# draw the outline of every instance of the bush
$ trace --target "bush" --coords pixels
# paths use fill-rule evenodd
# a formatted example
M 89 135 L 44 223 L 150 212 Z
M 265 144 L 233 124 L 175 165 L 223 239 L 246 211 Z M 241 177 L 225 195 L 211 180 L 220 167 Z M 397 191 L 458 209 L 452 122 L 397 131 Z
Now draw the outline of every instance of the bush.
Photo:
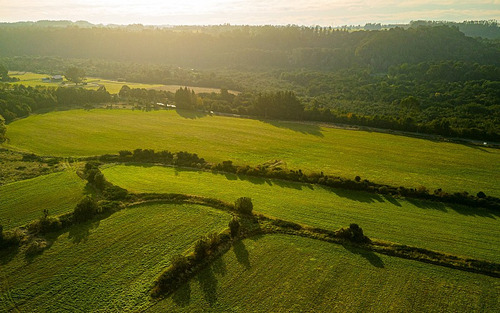
M 480 191 L 477 193 L 477 197 L 483 199 L 481 198 L 486 198 L 486 194 L 484 192 Z
M 36 234 L 41 233 L 46 233 L 56 231 L 62 228 L 62 224 L 58 217 L 50 217 L 46 215 L 37 220 L 30 222 L 27 227 L 30 233 Z
M 229 223 L 229 226 L 232 239 L 233 238 L 237 237 L 239 233 L 240 228 L 240 224 L 237 218 L 233 217 Z
M 235 208 L 238 212 L 251 215 L 253 210 L 253 205 L 250 197 L 239 197 L 235 202 Z
M 33 256 L 42 253 L 45 248 L 47 247 L 47 243 L 44 241 L 32 241 L 28 246 L 25 252 L 27 256 Z
M 110 185 L 105 188 L 103 192 L 104 196 L 109 200 L 123 200 L 127 197 L 128 193 L 129 192 L 125 189 L 118 186 L 112 185 Z
M 348 228 L 342 228 L 336 232 L 336 236 L 353 242 L 359 243 L 363 243 L 370 242 L 369 238 L 364 235 L 363 231 L 359 225 L 357 224 L 352 223 Z
M 78 222 L 82 222 L 91 219 L 97 212 L 98 207 L 95 201 L 95 200 L 90 197 L 87 196 L 78 203 L 75 208 L 73 213 L 73 217 L 74 221 Z
M 195 260 L 199 261 L 203 259 L 207 256 L 207 253 L 209 248 L 209 244 L 206 237 L 202 237 L 195 243 L 194 250 L 194 256 Z

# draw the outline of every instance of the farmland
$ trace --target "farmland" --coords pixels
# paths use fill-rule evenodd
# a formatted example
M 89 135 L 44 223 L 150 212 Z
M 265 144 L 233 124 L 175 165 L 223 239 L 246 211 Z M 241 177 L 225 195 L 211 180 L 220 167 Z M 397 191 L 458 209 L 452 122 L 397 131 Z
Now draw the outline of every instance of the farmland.
M 480 191 L 496 196 L 500 196 L 499 175 L 500 150 L 384 134 L 322 127 L 314 124 L 244 119 L 205 115 L 197 112 L 177 111 L 136 112 L 131 110 L 73 110 L 31 116 L 8 125 L 7 134 L 10 140 L 8 147 L 43 155 L 84 156 L 114 153 L 124 149 L 149 148 L 158 150 L 187 151 L 198 154 L 212 163 L 230 159 L 237 164 L 257 165 L 270 160 L 283 160 L 290 169 L 299 169 L 354 178 L 357 174 L 364 179 L 396 186 L 417 187 L 422 185 L 432 190 L 439 188 L 452 192 L 467 191 L 474 194 Z
M 179 88 L 185 86 L 175 85 L 149 84 L 129 82 L 105 79 L 94 77 L 88 77 L 85 82 L 88 84 L 84 85 L 79 85 L 79 87 L 83 87 L 87 89 L 96 89 L 103 85 L 110 94 L 117 94 L 124 84 L 132 88 L 139 88 L 163 90 L 174 92 Z M 20 79 L 12 84 L 36 87 L 34 86 L 57 87 L 61 86 L 61 82 L 43 82 L 42 79 L 47 77 L 51 77 L 51 75 L 26 72 L 11 72 L 9 76 Z M 219 92 L 219 89 L 198 87 L 189 87 L 197 93 L 204 93 Z M 76 85 L 64 79 L 65 86 L 73 87 Z
M 199 195 L 231 201 L 241 196 L 247 196 L 253 199 L 255 211 L 279 218 L 318 227 L 334 230 L 351 223 L 357 223 L 362 226 L 366 234 L 371 237 L 450 253 L 500 262 L 500 221 L 498 213 L 486 210 L 446 205 L 439 203 L 391 198 L 368 193 L 327 188 L 320 186 L 243 176 L 216 174 L 208 172 L 200 172 L 167 167 L 119 165 L 105 168 L 103 172 L 107 179 L 113 183 L 134 192 L 182 193 Z
M 377 312 L 381 311 L 408 312 L 470 312 L 475 311 L 494 312 L 500 310 L 500 304 L 497 296 L 500 291 L 500 281 L 495 278 L 438 267 L 422 263 L 370 253 L 350 247 L 344 247 L 305 238 L 277 235 L 269 235 L 244 240 L 234 245 L 232 249 L 182 287 L 171 297 L 151 307 L 149 312 L 175 311 L 240 312 L 288 311 L 341 312 Z
M 161 270 L 167 266 L 172 256 L 184 252 L 199 236 L 226 228 L 229 218 L 228 214 L 205 207 L 189 205 L 146 204 L 129 207 L 103 220 L 74 225 L 68 232 L 54 236 L 52 245 L 40 256 L 30 257 L 20 251 L 16 254 L 1 257 L 0 311 L 18 310 L 23 312 L 42 311 L 46 312 L 67 311 L 141 311 L 150 305 L 149 290 L 152 282 Z
M 0 222 L 6 229 L 23 225 L 41 216 L 44 209 L 47 209 L 51 215 L 55 215 L 65 213 L 72 211 L 77 202 L 83 197 L 85 182 L 77 176 L 74 170 L 68 170 L 41 176 L 27 180 L 20 181 L 0 186 Z

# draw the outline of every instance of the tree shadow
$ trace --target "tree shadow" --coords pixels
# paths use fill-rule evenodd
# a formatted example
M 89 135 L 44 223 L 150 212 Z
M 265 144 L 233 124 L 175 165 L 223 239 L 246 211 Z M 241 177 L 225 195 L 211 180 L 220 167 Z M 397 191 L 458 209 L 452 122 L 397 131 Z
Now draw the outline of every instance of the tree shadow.
M 197 275 L 197 279 L 203 294 L 204 299 L 208 302 L 210 306 L 216 303 L 217 299 L 217 287 L 218 281 L 214 274 L 214 273 L 211 267 L 207 267 L 206 269 L 202 271 Z
M 176 109 L 176 113 L 180 116 L 187 119 L 194 119 L 201 118 L 207 116 L 207 113 L 201 111 L 193 110 L 180 109 Z
M 10 247 L 1 249 L 0 252 L 0 265 L 5 265 L 7 264 L 14 259 L 14 258 L 19 252 L 19 245 L 15 245 Z
M 336 194 L 337 196 L 355 201 L 366 203 L 385 202 L 384 200 L 379 194 L 375 193 L 371 193 L 363 191 L 352 190 L 336 188 L 326 187 L 328 186 L 322 186 L 324 189 L 332 192 Z
M 249 257 L 249 253 L 244 244 L 242 240 L 239 240 L 233 244 L 233 250 L 235 254 L 237 261 L 244 266 L 247 270 L 251 268 Z
M 213 271 L 216 275 L 224 277 L 225 276 L 227 272 L 227 268 L 225 263 L 222 257 L 217 257 L 212 264 L 212 267 Z
M 343 243 L 342 245 L 345 249 L 354 254 L 357 254 L 361 256 L 367 260 L 375 267 L 380 268 L 385 268 L 384 264 L 382 260 L 378 255 L 373 252 L 369 250 L 364 249 L 360 247 L 353 246 L 347 243 Z
M 258 120 L 265 123 L 279 128 L 288 129 L 302 134 L 313 135 L 319 137 L 325 137 L 321 131 L 321 127 L 319 125 L 313 124 L 310 122 L 306 123 L 293 121 L 284 121 L 274 120 L 260 119 Z
M 98 228 L 100 223 L 100 220 L 96 220 L 92 221 L 88 221 L 83 223 L 72 225 L 69 230 L 68 238 L 71 239 L 72 243 L 74 244 L 78 244 L 84 242 L 86 242 L 89 236 L 90 236 L 91 230 Z
M 396 198 L 395 198 L 390 195 L 383 195 L 383 198 L 388 202 L 389 202 L 394 205 L 398 207 L 399 207 L 403 206 L 398 202 Z
M 182 285 L 177 289 L 175 291 L 172 295 L 172 299 L 176 305 L 183 307 L 189 305 L 189 304 L 191 300 L 191 291 L 190 282 L 188 281 Z
M 405 200 L 417 207 L 423 209 L 432 209 L 447 213 L 449 208 L 462 215 L 469 216 L 479 217 L 483 217 L 495 219 L 500 217 L 500 212 L 484 208 L 478 207 L 472 207 L 465 205 L 446 203 L 424 200 L 408 198 L 405 198 Z

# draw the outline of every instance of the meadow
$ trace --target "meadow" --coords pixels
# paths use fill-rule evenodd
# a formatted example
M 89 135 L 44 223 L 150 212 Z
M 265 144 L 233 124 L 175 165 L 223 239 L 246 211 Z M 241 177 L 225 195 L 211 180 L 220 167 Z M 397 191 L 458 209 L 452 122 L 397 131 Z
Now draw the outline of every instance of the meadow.
M 149 291 L 155 278 L 168 265 L 172 256 L 185 252 L 200 236 L 227 228 L 230 215 L 210 208 L 193 205 L 143 204 L 126 208 L 103 220 L 74 225 L 66 232 L 48 238 L 54 242 L 39 256 L 30 256 L 25 254 L 23 248 L 9 255 L 2 254 L 0 258 L 0 311 L 40 312 L 81 311 L 79 312 L 100 311 L 105 312 L 142 311 L 150 305 Z
M 170 297 L 151 307 L 147 312 L 320 312 L 498 312 L 500 305 L 498 295 L 500 291 L 500 280 L 495 278 L 368 252 L 351 247 L 327 243 L 306 238 L 281 235 L 267 235 L 243 240 L 235 244 L 232 249 L 180 288 Z
M 335 230 L 353 223 L 358 223 L 369 237 L 476 258 L 500 262 L 500 214 L 486 210 L 446 205 L 439 203 L 406 199 L 399 199 L 362 192 L 342 190 L 313 185 L 226 174 L 226 175 L 167 167 L 118 165 L 104 168 L 102 171 L 108 181 L 134 192 L 181 193 L 199 195 L 216 198 L 232 202 L 239 197 L 244 196 L 251 197 L 254 204 L 254 211 L 282 219 L 326 229 Z
M 97 90 L 100 86 L 104 86 L 109 93 L 116 94 L 120 91 L 123 85 L 127 85 L 131 88 L 138 88 L 162 90 L 170 91 L 175 93 L 178 89 L 186 86 L 174 85 L 148 84 L 119 81 L 99 78 L 95 77 L 88 77 L 85 81 L 87 85 L 77 85 L 84 88 Z M 10 72 L 8 76 L 18 78 L 20 80 L 11 84 L 20 85 L 35 87 L 35 86 L 54 87 L 62 86 L 60 82 L 43 82 L 42 79 L 47 77 L 51 77 L 53 75 L 27 72 Z M 212 92 L 219 93 L 220 89 L 200 87 L 188 87 L 198 93 L 210 93 Z M 75 87 L 75 84 L 63 79 L 64 83 L 64 86 Z M 234 91 L 231 91 L 231 93 L 238 93 Z
M 258 165 L 271 160 L 282 160 L 291 169 L 301 169 L 307 172 L 313 171 L 353 178 L 357 175 L 364 179 L 396 186 L 415 187 L 423 185 L 432 190 L 440 188 L 450 192 L 467 191 L 474 194 L 481 191 L 489 195 L 500 196 L 500 172 L 497 167 L 500 162 L 500 150 L 379 133 L 329 128 L 300 123 L 257 120 L 205 115 L 197 112 L 173 111 L 142 112 L 118 109 L 114 110 L 74 110 L 36 115 L 10 123 L 7 128 L 7 135 L 10 141 L 7 147 L 44 155 L 73 156 L 87 156 L 118 152 L 125 149 L 148 148 L 158 150 L 185 151 L 196 153 L 210 162 L 219 162 L 230 159 L 236 164 Z
M 78 177 L 75 171 L 70 168 L 64 171 L 45 175 L 0 186 L 0 223 L 7 229 L 24 225 L 35 219 L 41 217 L 44 209 L 49 210 L 49 215 L 57 215 L 73 211 L 74 207 L 82 198 L 84 193 L 85 181 Z

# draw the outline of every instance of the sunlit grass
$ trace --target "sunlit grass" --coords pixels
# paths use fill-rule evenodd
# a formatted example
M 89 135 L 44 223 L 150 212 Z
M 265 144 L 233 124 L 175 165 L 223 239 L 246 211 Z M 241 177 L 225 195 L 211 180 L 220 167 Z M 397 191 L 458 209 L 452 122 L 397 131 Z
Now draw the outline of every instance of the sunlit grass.
M 6 185 L 0 186 L 0 223 L 7 229 L 18 226 L 22 226 L 35 219 L 41 217 L 44 209 L 49 210 L 49 215 L 56 215 L 73 211 L 74 207 L 83 196 L 85 183 L 72 169 L 64 171 L 37 177 L 32 179 L 11 183 Z
M 175 205 L 152 204 L 130 207 L 125 209 L 99 222 L 77 224 L 61 235 L 50 239 L 56 241 L 40 255 L 33 257 L 25 256 L 23 247 L 15 255 L 0 255 L 1 272 L 0 279 L 0 311 L 41 312 L 97 312 L 139 312 L 151 305 L 149 291 L 155 278 L 167 267 L 172 256 L 182 253 L 192 245 L 200 236 L 213 232 L 218 232 L 227 227 L 230 215 L 206 207 L 191 205 Z
M 238 243 L 228 252 L 165 300 L 150 308 L 149 312 L 179 311 L 184 312 L 204 311 L 223 312 L 441 312 L 494 312 L 500 310 L 500 304 L 497 296 L 500 292 L 500 279 L 378 254 L 305 238 L 282 235 L 267 235 L 244 240 Z
M 417 187 L 423 185 L 432 191 L 438 187 L 450 192 L 467 191 L 474 194 L 480 191 L 500 197 L 500 172 L 497 167 L 500 162 L 500 150 L 398 136 L 388 134 L 327 128 L 314 125 L 287 122 L 265 121 L 205 115 L 192 112 L 168 111 L 141 112 L 129 110 L 73 110 L 31 116 L 8 125 L 9 147 L 45 155 L 76 156 L 100 155 L 126 149 L 149 148 L 158 150 L 185 151 L 196 153 L 211 162 L 231 160 L 237 164 L 258 165 L 270 160 L 282 159 L 290 169 L 299 169 L 352 178 L 358 175 L 365 179 L 394 186 Z
M 500 214 L 482 209 L 459 207 L 452 207 L 438 203 L 414 200 L 409 201 L 360 192 L 326 188 L 320 186 L 242 176 L 214 174 L 209 172 L 186 171 L 168 167 L 142 166 L 129 166 L 121 165 L 104 168 L 103 172 L 108 181 L 134 192 L 181 193 L 199 195 L 216 198 L 231 202 L 242 196 L 251 197 L 254 204 L 254 211 L 267 214 L 279 218 L 312 226 L 335 230 L 353 223 L 358 223 L 369 237 L 461 255 L 500 262 Z

